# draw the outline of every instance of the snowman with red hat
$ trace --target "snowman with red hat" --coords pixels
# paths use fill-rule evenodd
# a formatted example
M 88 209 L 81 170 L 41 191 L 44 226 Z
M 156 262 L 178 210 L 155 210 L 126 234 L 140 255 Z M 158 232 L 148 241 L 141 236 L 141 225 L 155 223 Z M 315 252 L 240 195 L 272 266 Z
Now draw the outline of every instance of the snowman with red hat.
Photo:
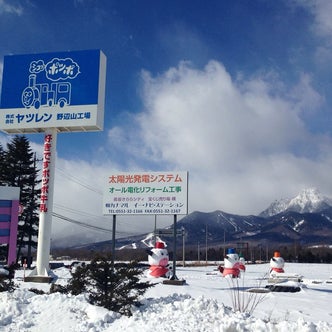
M 297 292 L 301 290 L 300 282 L 302 282 L 303 276 L 296 273 L 285 273 L 284 269 L 285 261 L 281 256 L 279 251 L 275 251 L 273 256 L 270 260 L 270 266 L 271 268 L 270 273 L 270 277 L 268 280 L 269 284 L 265 287 L 274 292 Z
M 271 266 L 270 274 L 280 273 L 284 273 L 284 269 L 285 262 L 283 258 L 281 256 L 279 251 L 275 251 L 274 254 L 274 255 L 270 260 L 270 268 Z
M 160 277 L 169 277 L 170 272 L 168 266 L 169 261 L 169 257 L 168 252 L 165 246 L 164 242 L 156 242 L 154 248 L 150 249 L 147 250 L 148 256 L 148 261 L 150 265 L 149 271 L 148 272 L 148 276 L 157 278 Z

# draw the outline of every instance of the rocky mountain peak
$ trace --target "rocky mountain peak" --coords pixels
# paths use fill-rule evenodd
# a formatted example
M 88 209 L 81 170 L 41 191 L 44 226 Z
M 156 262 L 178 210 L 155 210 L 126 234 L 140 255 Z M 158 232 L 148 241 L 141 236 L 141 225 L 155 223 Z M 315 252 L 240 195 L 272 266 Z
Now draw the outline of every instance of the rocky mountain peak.
M 324 196 L 320 193 L 318 189 L 314 188 L 308 188 L 301 191 L 298 195 L 293 198 L 289 199 L 284 199 L 278 200 L 274 202 L 265 210 L 259 216 L 266 217 L 272 216 L 282 212 L 291 211 L 301 213 L 317 213 L 326 209 L 332 206 L 332 200 L 329 198 Z

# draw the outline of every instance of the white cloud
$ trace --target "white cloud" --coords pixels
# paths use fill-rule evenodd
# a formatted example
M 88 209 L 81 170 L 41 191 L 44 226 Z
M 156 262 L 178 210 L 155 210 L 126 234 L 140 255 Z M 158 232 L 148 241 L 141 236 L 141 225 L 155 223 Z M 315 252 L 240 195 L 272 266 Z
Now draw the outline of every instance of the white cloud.
M 332 2 L 329 0 L 314 0 L 316 1 L 308 0 L 295 0 L 287 4 L 291 5 L 294 4 L 299 7 L 305 8 L 307 10 L 312 14 L 314 22 L 312 28 L 314 32 L 318 35 L 323 36 L 327 36 L 332 37 L 332 24 L 331 20 L 332 6 Z
M 332 2 L 328 0 L 317 0 L 315 1 L 310 1 L 304 2 L 304 5 L 306 5 L 312 13 L 314 16 L 315 21 L 314 28 L 316 33 L 322 36 L 326 36 L 330 38 L 332 37 L 332 23 L 331 19 L 332 9 Z
M 19 16 L 22 15 L 23 11 L 23 8 L 19 5 L 10 4 L 6 1 L 4 0 L 0 0 L 0 14 L 4 13 L 15 14 Z
M 312 110 L 317 110 L 319 106 L 321 106 L 325 99 L 311 86 L 312 81 L 310 75 L 306 74 L 307 73 L 302 73 L 299 80 L 298 84 L 291 90 L 290 95 L 296 101 L 298 109 L 302 112 L 307 112 L 311 113 Z
M 145 74 L 145 102 L 148 110 L 140 116 L 141 133 L 146 146 L 151 147 L 155 154 L 177 165 L 182 164 L 188 166 L 187 160 L 191 161 L 192 167 L 200 169 L 208 163 L 210 168 L 219 168 L 223 163 L 230 166 L 238 160 L 250 159 L 255 155 L 277 150 L 288 144 L 292 144 L 304 138 L 303 124 L 300 120 L 294 106 L 287 100 L 274 95 L 269 84 L 262 79 L 256 79 L 239 82 L 233 82 L 223 66 L 219 62 L 211 61 L 203 71 L 193 69 L 183 64 L 177 69 L 173 68 L 163 75 L 155 79 Z
M 313 22 L 311 28 L 312 32 L 319 38 L 318 42 L 319 44 L 315 52 L 315 59 L 318 64 L 325 66 L 331 62 L 332 58 L 332 22 L 331 18 L 332 12 L 332 2 L 329 0 L 318 0 L 314 1 L 308 0 L 296 0 L 295 2 L 298 6 L 306 9 L 311 14 L 313 18 Z

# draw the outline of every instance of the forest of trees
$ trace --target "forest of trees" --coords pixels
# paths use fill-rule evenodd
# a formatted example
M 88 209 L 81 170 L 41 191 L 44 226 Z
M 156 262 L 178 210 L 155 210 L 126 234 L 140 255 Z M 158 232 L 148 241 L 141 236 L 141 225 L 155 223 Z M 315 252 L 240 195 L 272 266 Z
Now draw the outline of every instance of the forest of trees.
M 38 206 L 40 191 L 39 185 L 41 181 L 38 176 L 40 171 L 37 167 L 37 162 L 36 155 L 32 150 L 28 139 L 24 136 L 15 135 L 9 143 L 4 147 L 0 144 L 0 186 L 11 186 L 20 188 L 20 203 L 23 207 L 23 211 L 19 216 L 17 247 L 17 260 L 21 257 L 24 248 L 27 256 L 31 257 L 33 248 L 37 248 L 38 223 L 39 221 Z M 7 248 L 3 246 L 0 249 L 0 258 L 6 257 Z M 28 259 L 28 265 L 30 265 L 30 259 Z

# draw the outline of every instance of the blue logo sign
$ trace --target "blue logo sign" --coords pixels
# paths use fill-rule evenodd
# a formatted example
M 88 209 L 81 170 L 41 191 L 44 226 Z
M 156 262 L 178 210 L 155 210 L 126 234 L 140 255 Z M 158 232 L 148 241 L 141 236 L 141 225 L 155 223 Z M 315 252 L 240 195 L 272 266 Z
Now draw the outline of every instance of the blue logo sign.
M 71 97 L 71 83 L 67 80 L 72 80 L 76 78 L 79 73 L 79 65 L 70 58 L 62 59 L 54 58 L 46 64 L 45 64 L 43 60 L 33 61 L 30 63 L 29 72 L 30 72 L 29 79 L 29 85 L 22 91 L 22 103 L 25 108 L 35 107 L 37 109 L 41 106 L 50 107 L 56 105 L 63 107 L 66 105 L 70 105 Z M 51 82 L 47 83 L 37 83 L 37 77 L 45 71 L 45 76 Z
M 36 129 L 54 127 L 60 128 L 64 127 L 68 129 L 72 127 L 76 132 L 78 127 L 84 130 L 100 130 L 102 126 L 103 116 L 95 113 L 103 111 L 104 104 L 106 59 L 102 52 L 97 50 L 84 51 L 5 56 L 4 65 L 0 109 L 0 129 L 9 132 L 32 132 Z

